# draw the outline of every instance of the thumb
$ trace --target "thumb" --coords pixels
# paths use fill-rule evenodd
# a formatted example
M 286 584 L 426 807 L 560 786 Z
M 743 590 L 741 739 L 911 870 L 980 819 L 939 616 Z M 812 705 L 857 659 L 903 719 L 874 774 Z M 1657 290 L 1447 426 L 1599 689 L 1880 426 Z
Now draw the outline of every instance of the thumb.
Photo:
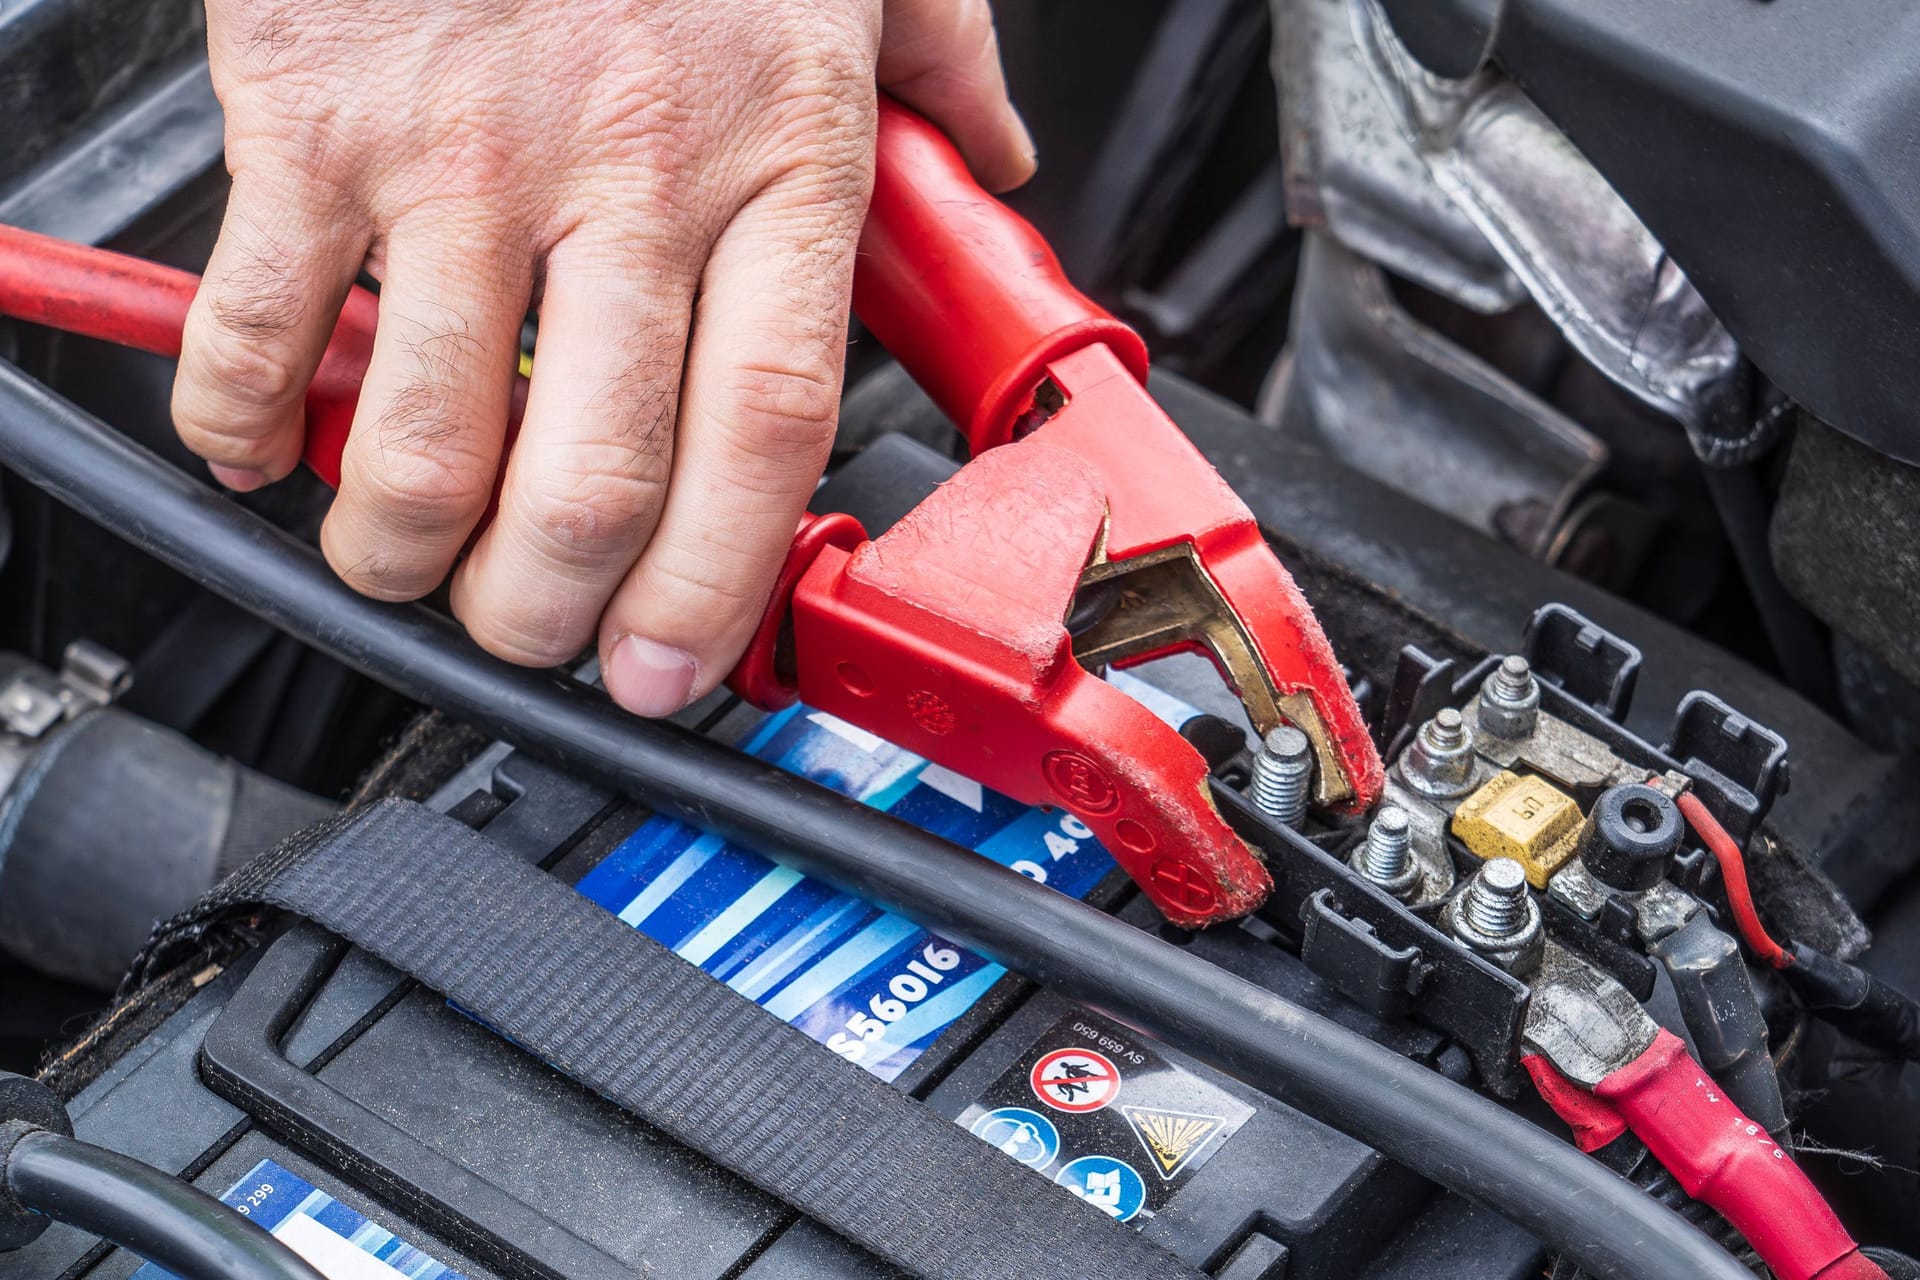
M 1033 141 L 1009 99 L 988 0 L 886 0 L 877 75 L 881 87 L 930 118 L 952 137 L 978 180 L 991 191 L 1002 193 L 1030 179 L 1037 165 Z

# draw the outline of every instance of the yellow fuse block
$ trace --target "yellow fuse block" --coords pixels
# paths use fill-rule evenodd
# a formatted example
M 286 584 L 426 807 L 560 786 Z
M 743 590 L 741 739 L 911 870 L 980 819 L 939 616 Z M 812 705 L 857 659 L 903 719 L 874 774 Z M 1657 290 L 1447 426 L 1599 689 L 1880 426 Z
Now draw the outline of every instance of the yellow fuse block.
M 1503 771 L 1497 774 L 1459 804 L 1451 823 L 1452 832 L 1480 859 L 1511 858 L 1523 863 L 1531 886 L 1543 890 L 1550 876 L 1574 855 L 1582 815 L 1575 800 L 1541 777 Z

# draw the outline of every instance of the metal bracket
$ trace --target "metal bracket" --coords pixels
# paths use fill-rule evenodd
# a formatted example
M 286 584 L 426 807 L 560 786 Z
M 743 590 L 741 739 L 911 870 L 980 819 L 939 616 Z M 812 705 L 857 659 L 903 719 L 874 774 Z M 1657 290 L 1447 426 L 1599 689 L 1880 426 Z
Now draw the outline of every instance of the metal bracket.
M 45 739 L 60 725 L 111 703 L 131 685 L 130 663 L 91 641 L 77 640 L 67 646 L 59 674 L 51 673 L 29 660 L 20 662 L 0 687 L 0 801 L 4 799 Z
M 1652 1043 L 1660 1028 L 1628 991 L 1604 973 L 1558 945 L 1549 943 L 1533 988 L 1523 1036 L 1528 1049 L 1543 1055 L 1564 1075 L 1589 1090 L 1614 1071 L 1637 1059 Z
M 131 666 L 125 659 L 88 640 L 76 640 L 67 646 L 58 676 L 31 664 L 22 666 L 0 690 L 0 729 L 18 737 L 37 740 L 62 721 L 73 719 L 86 711 L 110 705 L 131 685 Z
M 0 692 L 0 728 L 17 737 L 38 739 L 66 716 L 59 688 L 54 679 L 38 668 L 29 668 L 12 677 Z

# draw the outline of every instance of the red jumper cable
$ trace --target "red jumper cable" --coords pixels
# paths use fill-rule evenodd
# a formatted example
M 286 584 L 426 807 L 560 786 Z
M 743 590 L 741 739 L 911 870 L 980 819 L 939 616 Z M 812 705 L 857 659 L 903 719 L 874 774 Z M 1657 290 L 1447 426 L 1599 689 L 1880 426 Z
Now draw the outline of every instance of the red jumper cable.
M 1576 1146 L 1592 1153 L 1630 1130 L 1689 1195 L 1714 1208 L 1741 1233 L 1779 1280 L 1887 1280 L 1880 1266 L 1864 1256 L 1809 1178 L 1761 1124 L 1744 1114 L 1673 1034 L 1659 1027 L 1631 994 L 1592 964 L 1550 940 L 1532 989 L 1524 1030 L 1522 1063 L 1545 1100 L 1573 1130 Z
M 1574 1130 L 1577 1146 L 1591 1152 L 1630 1129 L 1690 1195 L 1714 1208 L 1736 1228 L 1780 1280 L 1886 1280 L 1885 1270 L 1864 1255 L 1805 1173 L 1762 1127 L 1743 1114 L 1722 1092 L 1674 1034 L 1661 1029 L 1649 1047 L 1588 1090 L 1565 1077 L 1547 1057 L 1533 1053 L 1522 1060 L 1544 1098 Z

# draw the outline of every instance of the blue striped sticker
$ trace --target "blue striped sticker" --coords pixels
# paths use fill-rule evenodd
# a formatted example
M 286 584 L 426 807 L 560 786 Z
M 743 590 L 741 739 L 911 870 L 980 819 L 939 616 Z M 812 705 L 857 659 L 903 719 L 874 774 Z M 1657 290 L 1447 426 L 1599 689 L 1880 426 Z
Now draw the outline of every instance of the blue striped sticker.
M 465 1280 L 462 1276 L 271 1160 L 262 1160 L 221 1197 L 222 1202 L 242 1213 L 291 1246 L 331 1280 Z M 176 1280 L 173 1274 L 149 1262 L 134 1272 L 130 1280 Z
M 579 891 L 802 1031 L 885 1080 L 893 1080 L 993 986 L 1004 970 L 900 918 L 783 868 L 759 854 L 675 821 L 657 817 L 647 822 L 578 882 Z M 1071 814 L 1029 808 L 825 714 L 800 706 L 765 718 L 742 745 L 753 754 L 956 842 L 1076 897 L 1083 897 L 1115 866 L 1103 847 Z M 1111 680 L 1176 727 L 1194 713 L 1193 708 L 1136 678 L 1115 672 Z

